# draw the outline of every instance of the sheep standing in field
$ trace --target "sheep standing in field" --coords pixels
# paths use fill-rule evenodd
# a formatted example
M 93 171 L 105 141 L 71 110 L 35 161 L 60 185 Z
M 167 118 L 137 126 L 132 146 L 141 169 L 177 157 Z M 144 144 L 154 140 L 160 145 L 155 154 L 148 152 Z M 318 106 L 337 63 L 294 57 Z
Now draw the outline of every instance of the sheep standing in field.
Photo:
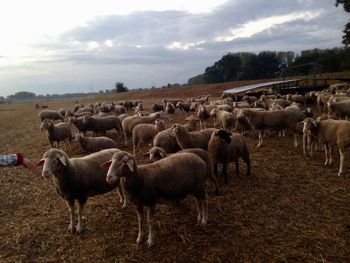
M 219 128 L 227 129 L 225 130 L 230 131 L 234 129 L 236 125 L 236 119 L 234 115 L 233 114 L 223 110 L 223 111 L 220 110 L 216 108 L 215 108 L 210 112 L 210 116 L 213 116 L 214 118 L 214 126 L 218 125 L 217 124 L 221 127 Z
M 185 112 L 188 114 L 190 113 L 190 109 L 191 103 L 178 102 L 176 105 L 176 106 L 180 111 Z
M 86 152 L 90 153 L 97 152 L 104 149 L 117 148 L 117 145 L 115 141 L 110 138 L 102 136 L 100 137 L 86 137 L 82 134 L 76 134 L 75 136 L 75 140 L 80 143 L 81 148 Z
M 138 104 L 135 108 L 135 113 L 137 114 L 139 112 L 145 111 L 144 110 L 142 102 L 141 102 L 139 103 Z
M 69 140 L 70 150 L 71 148 L 72 133 L 70 124 L 64 123 L 59 123 L 55 124 L 52 120 L 45 119 L 42 123 L 40 127 L 40 128 L 42 132 L 45 128 L 47 130 L 48 134 L 48 140 L 51 146 L 51 148 L 53 148 L 55 141 L 57 144 L 57 148 L 59 148 L 59 145 L 60 141 L 64 141 L 65 147 L 67 150 L 66 143 L 67 138 Z
M 83 230 L 82 214 L 84 205 L 89 197 L 105 193 L 112 190 L 117 186 L 121 188 L 119 184 L 119 180 L 109 183 L 106 182 L 106 172 L 100 168 L 100 164 L 109 160 L 112 158 L 113 154 L 119 151 L 118 149 L 109 149 L 78 158 L 69 158 L 65 152 L 57 149 L 52 149 L 44 153 L 43 158 L 36 165 L 43 165 L 42 173 L 42 177 L 46 179 L 53 176 L 57 192 L 61 198 L 65 200 L 68 206 L 70 215 L 70 222 L 68 230 L 71 234 L 74 230 L 74 214 L 75 209 L 74 205 L 76 199 L 78 204 L 77 213 L 78 219 L 78 223 L 76 227 L 76 232 L 80 234 Z
M 212 160 L 214 165 L 214 173 L 217 177 L 218 173 L 218 164 L 222 163 L 222 174 L 226 183 L 228 182 L 227 169 L 228 163 L 232 162 L 236 162 L 236 174 L 239 175 L 239 159 L 240 157 L 246 162 L 247 166 L 247 175 L 250 176 L 250 156 L 248 147 L 247 143 L 243 135 L 236 133 L 232 134 L 224 130 L 216 130 L 212 135 L 209 142 L 208 149 L 208 153 Z
M 78 130 L 81 134 L 82 132 L 85 137 L 87 131 L 93 131 L 92 127 L 83 122 L 83 118 L 85 117 L 75 117 L 71 116 L 73 117 L 68 117 L 68 122 L 69 124 L 73 124 Z
M 100 117 L 94 116 L 84 116 L 83 121 L 84 124 L 92 128 L 93 131 L 98 135 L 106 135 L 106 131 L 108 131 L 114 129 L 118 132 L 118 136 L 123 134 L 123 130 L 119 118 L 113 115 L 113 116 Z
M 144 235 L 142 227 L 143 215 L 143 209 L 146 205 L 149 228 L 149 232 L 147 244 L 150 248 L 154 243 L 154 232 L 153 228 L 154 220 L 154 213 L 158 199 L 173 200 L 178 200 L 182 199 L 188 195 L 193 195 L 197 200 L 198 215 L 197 220 L 203 226 L 207 225 L 208 211 L 208 206 L 205 188 L 206 164 L 201 158 L 194 154 L 188 153 L 175 154 L 166 158 L 150 164 L 138 165 L 137 164 L 134 156 L 126 152 L 120 152 L 113 155 L 112 160 L 101 165 L 101 167 L 109 167 L 106 179 L 108 183 L 114 183 L 121 178 L 125 179 L 124 187 L 130 198 L 137 206 L 137 210 L 139 229 L 137 240 L 137 244 L 141 243 Z
M 204 129 L 206 129 L 206 123 L 210 116 L 208 111 L 204 105 L 202 104 L 201 104 L 198 106 L 197 115 L 198 120 L 199 118 L 201 130 Z
M 263 138 L 262 134 L 265 129 L 272 129 L 279 130 L 289 129 L 293 133 L 294 137 L 294 146 L 296 147 L 298 146 L 297 135 L 297 124 L 300 117 L 299 113 L 291 110 L 287 110 L 283 109 L 284 110 L 268 111 L 253 111 L 242 109 L 241 118 L 245 118 L 245 122 L 249 124 L 253 128 L 259 131 L 259 142 L 257 147 L 261 147 L 263 144 Z
M 186 152 L 193 153 L 199 156 L 206 164 L 207 165 L 206 170 L 206 179 L 211 181 L 214 191 L 215 195 L 219 195 L 219 187 L 217 179 L 214 175 L 213 170 L 213 164 L 211 159 L 207 151 L 204 150 L 199 148 L 189 148 L 180 151 L 177 153 L 182 153 Z M 151 163 L 167 157 L 168 155 L 165 150 L 159 147 L 152 147 L 149 151 L 145 156 L 149 156 L 149 160 Z
M 324 144 L 325 152 L 325 165 L 331 165 L 332 161 L 332 149 L 334 145 L 337 145 L 339 149 L 340 161 L 338 176 L 342 176 L 345 154 L 345 149 L 350 146 L 350 122 L 345 120 L 335 120 L 329 119 L 321 121 L 315 120 L 311 118 L 306 118 L 303 122 L 304 124 L 303 131 L 318 139 L 322 143 Z M 311 149 L 311 140 L 308 140 L 308 148 Z
M 122 126 L 124 133 L 125 145 L 127 145 L 127 136 L 133 135 L 132 134 L 132 132 L 134 128 L 137 124 L 144 123 L 151 123 L 155 121 L 157 119 L 162 117 L 163 116 L 163 112 L 157 112 L 153 113 L 148 116 L 142 116 L 144 117 L 136 116 L 131 116 L 124 118 L 122 122 Z
M 47 119 L 55 121 L 55 120 L 59 120 L 63 121 L 64 120 L 64 116 L 62 114 L 55 110 L 44 110 L 40 111 L 38 115 L 39 115 L 41 122 Z
M 181 148 L 181 149 L 192 148 L 201 148 L 205 150 L 207 150 L 209 140 L 211 135 L 216 129 L 211 128 L 209 129 L 204 129 L 200 131 L 190 132 L 187 131 L 183 125 L 178 124 L 174 124 L 171 129 L 170 134 L 170 136 L 175 137 L 177 142 Z
M 330 114 L 334 113 L 335 115 L 340 117 L 340 118 L 348 120 L 348 116 L 350 116 L 350 98 L 347 99 L 349 100 L 339 101 L 341 102 L 336 102 L 332 100 L 329 100 L 326 105 L 327 105 L 328 109 L 328 114 Z
M 146 124 L 142 123 L 135 126 L 133 130 L 133 153 L 136 157 L 136 144 L 141 154 L 142 152 L 140 146 L 143 144 L 147 144 L 152 142 L 156 134 L 165 129 L 164 121 L 160 119 L 157 119 L 154 124 Z

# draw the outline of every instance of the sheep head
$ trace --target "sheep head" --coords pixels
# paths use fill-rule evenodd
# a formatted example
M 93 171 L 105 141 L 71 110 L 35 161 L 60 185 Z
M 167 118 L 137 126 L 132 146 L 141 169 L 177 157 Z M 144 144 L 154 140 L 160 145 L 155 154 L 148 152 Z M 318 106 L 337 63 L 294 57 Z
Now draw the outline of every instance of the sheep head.
M 214 136 L 218 137 L 219 138 L 226 143 L 229 144 L 231 143 L 231 139 L 230 137 L 232 134 L 231 133 L 226 131 L 226 130 L 221 129 L 217 131 L 215 131 Z
M 62 150 L 56 149 L 50 149 L 50 150 L 46 152 L 43 154 L 43 158 L 36 163 L 36 166 L 42 166 L 43 164 L 42 177 L 47 180 L 50 176 L 54 176 L 60 174 L 68 164 L 69 160 L 66 154 Z
M 134 156 L 126 152 L 122 151 L 114 154 L 111 160 L 101 164 L 101 168 L 103 169 L 107 169 L 108 167 L 108 171 L 106 177 L 106 181 L 111 184 L 115 183 L 119 178 L 131 176 L 136 170 L 137 172 L 137 165 Z

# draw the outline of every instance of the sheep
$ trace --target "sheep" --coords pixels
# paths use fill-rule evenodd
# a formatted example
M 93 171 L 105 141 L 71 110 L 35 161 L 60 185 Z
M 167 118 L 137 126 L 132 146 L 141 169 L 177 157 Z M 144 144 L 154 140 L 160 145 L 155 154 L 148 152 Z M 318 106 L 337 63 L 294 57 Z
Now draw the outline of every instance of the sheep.
M 203 226 L 207 225 L 208 211 L 208 205 L 205 187 L 206 164 L 201 158 L 194 154 L 188 153 L 175 154 L 153 163 L 141 165 L 137 165 L 136 161 L 134 156 L 126 152 L 120 152 L 113 155 L 112 160 L 102 164 L 101 167 L 109 168 L 106 178 L 107 182 L 113 184 L 121 178 L 125 179 L 124 187 L 130 198 L 137 206 L 137 211 L 139 231 L 136 243 L 139 244 L 143 241 L 143 231 L 142 227 L 143 215 L 143 207 L 146 206 L 149 229 L 149 233 L 147 243 L 150 248 L 154 243 L 154 232 L 153 228 L 154 220 L 154 212 L 159 199 L 172 200 L 178 200 L 182 199 L 188 195 L 193 195 L 197 200 L 198 215 L 197 220 Z
M 165 113 L 170 114 L 174 114 L 176 110 L 176 108 L 174 104 L 170 102 L 167 102 L 166 105 L 165 109 Z
M 81 134 L 82 132 L 85 137 L 87 131 L 93 131 L 92 127 L 83 122 L 83 118 L 85 117 L 68 117 L 68 122 L 69 124 L 73 124 L 78 130 Z
M 174 153 L 180 150 L 182 150 L 181 149 L 175 137 L 170 137 L 171 128 L 161 131 L 154 137 L 153 142 L 153 146 L 161 147 L 163 149 L 168 153 Z M 186 123 L 182 125 L 189 132 L 195 131 L 196 129 L 198 119 L 190 116 L 191 117 L 186 118 Z
M 161 131 L 165 129 L 164 121 L 160 119 L 157 119 L 154 124 L 149 124 L 143 123 L 136 125 L 134 129 L 133 130 L 133 135 L 132 133 L 133 139 L 133 153 L 136 157 L 136 145 L 137 145 L 140 152 L 142 153 L 141 149 L 140 148 L 141 144 L 146 144 L 152 142 L 156 134 Z
M 206 122 L 207 120 L 210 116 L 208 111 L 204 105 L 202 104 L 201 103 L 198 107 L 197 116 L 198 120 L 199 118 L 201 130 L 206 128 Z
M 62 116 L 65 116 L 66 114 L 66 110 L 63 108 L 61 108 L 57 110 Z
M 51 146 L 52 149 L 53 147 L 54 142 L 57 142 L 57 147 L 59 147 L 59 145 L 60 141 L 64 141 L 65 147 L 66 150 L 66 139 L 70 140 L 69 141 L 70 147 L 71 150 L 71 146 L 72 134 L 71 127 L 69 124 L 65 123 L 59 123 L 55 124 L 52 120 L 46 119 L 41 123 L 41 124 L 40 128 L 42 132 L 45 128 L 46 129 L 48 133 L 48 140 Z
M 225 183 L 229 182 L 228 181 L 227 170 L 227 166 L 229 162 L 236 162 L 236 174 L 239 175 L 239 160 L 240 156 L 246 163 L 247 167 L 247 176 L 251 175 L 250 174 L 250 156 L 249 151 L 246 140 L 243 135 L 236 133 L 230 133 L 225 130 L 221 130 L 217 130 L 212 133 L 208 146 L 208 153 L 210 157 L 213 162 L 214 168 L 214 173 L 217 177 L 218 173 L 218 164 L 222 162 L 222 174 L 224 178 Z
M 127 110 L 124 106 L 120 105 L 115 105 L 114 108 L 115 106 L 114 112 L 119 115 L 123 114 L 127 112 Z
M 77 213 L 78 219 L 78 223 L 76 227 L 76 232 L 80 234 L 83 230 L 82 214 L 84 205 L 87 201 L 88 197 L 106 193 L 118 187 L 119 194 L 123 187 L 120 185 L 118 180 L 112 183 L 107 183 L 105 179 L 107 172 L 100 168 L 100 164 L 111 159 L 114 153 L 115 153 L 121 150 L 115 148 L 113 149 L 107 149 L 79 158 L 69 158 L 64 151 L 57 149 L 51 149 L 43 154 L 43 158 L 35 164 L 38 166 L 43 164 L 42 175 L 43 179 L 47 179 L 53 176 L 54 181 L 58 195 L 66 202 L 69 210 L 70 218 L 70 222 L 68 230 L 72 234 L 74 230 L 74 215 L 75 209 L 74 205 L 76 199 L 78 204 Z
M 141 101 L 139 104 L 138 102 L 138 104 L 135 108 L 135 113 L 138 114 L 136 113 L 140 112 L 144 110 L 143 108 L 143 105 Z
M 213 116 L 214 118 L 214 126 L 218 124 L 219 124 L 220 128 L 221 128 L 225 129 L 229 131 L 235 128 L 236 120 L 235 116 L 233 114 L 226 111 L 222 111 L 216 108 L 215 108 L 210 112 L 210 116 Z
M 322 143 L 324 143 L 325 155 L 325 165 L 331 165 L 332 161 L 332 151 L 333 145 L 337 145 L 339 149 L 340 163 L 339 167 L 338 176 L 342 176 L 345 154 L 345 149 L 350 146 L 350 122 L 345 120 L 335 120 L 329 119 L 321 121 L 318 121 L 311 118 L 306 118 L 303 122 L 304 124 L 303 131 L 311 134 L 311 136 L 315 137 Z M 311 149 L 309 144 L 307 147 Z
M 263 144 L 262 130 L 269 128 L 280 130 L 287 129 L 291 130 L 294 136 L 294 146 L 296 147 L 298 146 L 297 135 L 297 128 L 298 118 L 300 117 L 299 113 L 291 110 L 284 110 L 286 109 L 281 110 L 261 112 L 259 111 L 250 111 L 242 108 L 242 113 L 241 117 L 246 119 L 245 120 L 248 124 L 255 129 L 259 130 L 259 142 L 257 147 L 261 147 Z
M 83 107 L 79 108 L 76 112 L 76 114 L 85 113 L 89 113 L 93 114 L 93 108 L 91 107 Z
M 297 94 L 293 95 L 291 94 L 287 94 L 287 95 L 286 99 L 290 101 L 295 102 L 300 104 L 304 104 L 305 103 L 305 99 L 303 95 Z
M 214 191 L 215 195 L 219 195 L 219 188 L 217 178 L 214 176 L 213 171 L 213 164 L 211 159 L 206 151 L 202 149 L 198 148 L 190 148 L 179 151 L 178 153 L 188 152 L 193 153 L 197 155 L 205 162 L 207 166 L 206 173 L 206 179 L 211 181 Z M 168 156 L 168 155 L 165 150 L 159 147 L 153 147 L 143 156 L 149 156 L 149 160 L 150 162 L 154 162 L 164 158 Z
M 94 132 L 98 135 L 105 135 L 106 131 L 110 130 L 115 129 L 118 133 L 120 136 L 123 132 L 122 128 L 121 123 L 118 117 L 114 116 L 99 117 L 95 116 L 84 116 L 83 121 L 84 124 L 87 125 L 92 128 Z
M 160 104 L 156 103 L 154 103 L 152 107 L 152 109 L 154 112 L 163 111 L 164 111 L 164 106 Z
M 250 106 L 249 102 L 245 101 L 242 101 L 238 102 L 236 101 L 232 103 L 233 108 L 241 108 L 239 109 L 244 108 L 251 108 L 251 104 Z
M 102 137 L 86 137 L 82 134 L 76 134 L 75 136 L 75 140 L 80 143 L 81 148 L 86 152 L 90 153 L 97 152 L 104 149 L 117 148 L 117 145 L 115 141 L 110 138 L 101 136 Z
M 183 100 L 181 99 L 168 99 L 164 98 L 163 100 L 162 98 L 162 103 L 164 110 L 166 107 L 167 102 L 171 102 L 174 106 L 175 105 L 179 102 L 183 102 Z
M 190 109 L 191 103 L 178 102 L 176 105 L 176 107 L 180 109 L 180 111 L 185 112 L 188 114 L 190 113 Z
M 317 110 L 321 111 L 324 110 L 325 106 L 329 99 L 332 95 L 333 94 L 325 94 L 320 93 L 317 97 Z
M 148 116 L 138 117 L 140 116 L 130 116 L 123 119 L 122 124 L 122 128 L 124 132 L 125 145 L 127 145 L 127 136 L 129 136 L 131 135 L 134 128 L 137 124 L 144 123 L 151 123 L 155 121 L 157 119 L 161 117 L 163 117 L 163 112 L 157 112 L 153 113 Z
M 209 99 L 208 101 L 210 95 L 205 95 L 207 96 L 200 96 L 197 98 L 191 98 L 191 100 L 189 101 L 193 102 L 197 102 L 201 104 L 208 103 Z
M 242 100 L 245 101 L 249 102 L 248 103 L 248 104 L 252 104 L 259 99 L 255 96 L 252 96 L 246 95 L 244 96 L 243 96 Z
M 327 105 L 328 110 L 328 114 L 334 113 L 335 115 L 340 117 L 341 118 L 345 117 L 346 121 L 350 115 L 350 101 L 347 101 L 335 102 L 331 100 L 329 100 L 326 105 Z
M 171 137 L 175 137 L 177 142 L 181 148 L 181 149 L 192 148 L 201 148 L 205 150 L 207 150 L 209 140 L 211 135 L 216 129 L 212 128 L 208 129 L 204 129 L 200 131 L 190 132 L 187 131 L 183 125 L 178 124 L 174 124 L 171 129 L 170 134 Z
M 118 117 L 121 123 L 122 123 L 123 120 L 127 117 L 129 117 L 129 114 L 125 113 L 121 114 L 118 116 Z
M 40 111 L 38 115 L 39 115 L 41 122 L 45 120 L 46 119 L 54 120 L 59 120 L 63 121 L 64 120 L 64 116 L 62 114 L 55 110 L 44 110 Z

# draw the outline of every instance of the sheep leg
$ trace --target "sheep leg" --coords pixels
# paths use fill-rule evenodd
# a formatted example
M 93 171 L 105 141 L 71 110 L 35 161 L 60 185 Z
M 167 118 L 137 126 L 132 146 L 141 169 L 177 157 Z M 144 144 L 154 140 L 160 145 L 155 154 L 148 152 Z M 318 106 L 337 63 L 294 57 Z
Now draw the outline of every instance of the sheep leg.
M 120 184 L 120 186 L 118 186 L 118 191 L 120 192 L 119 188 L 121 188 L 122 195 L 122 199 L 124 199 L 122 208 L 126 208 L 129 202 L 129 200 L 126 192 L 124 182 L 125 184 L 125 179 L 121 179 Z
M 328 163 L 328 144 L 324 144 L 325 157 L 325 161 L 324 165 L 326 166 Z
M 80 234 L 83 232 L 83 228 L 82 215 L 83 209 L 85 202 L 80 200 L 78 202 L 77 213 L 78 217 L 78 221 L 76 229 L 76 231 L 79 235 Z
M 202 216 L 201 226 L 205 226 L 207 225 L 208 217 L 208 200 L 206 194 L 204 194 L 204 196 L 203 200 L 201 200 L 202 207 L 202 211 L 203 217 Z
M 74 200 L 66 200 L 66 203 L 68 207 L 70 216 L 70 223 L 68 228 L 68 232 L 71 233 L 73 233 L 74 223 Z
M 263 131 L 259 130 L 259 142 L 257 146 L 257 147 L 261 147 L 263 144 L 263 139 L 262 132 Z
M 303 155 L 306 156 L 306 149 L 310 150 L 309 140 L 308 142 L 307 138 L 307 135 L 305 134 L 303 134 Z
M 333 161 L 333 157 L 332 154 L 333 150 L 333 146 L 331 145 L 329 145 L 329 165 L 331 165 Z
M 343 167 L 345 155 L 345 151 L 343 149 L 339 148 L 340 161 L 340 165 L 339 169 L 338 176 L 341 176 L 343 172 Z
M 127 145 L 127 136 L 125 132 L 124 133 L 124 138 L 126 147 Z
M 197 223 L 200 224 L 202 222 L 203 218 L 203 206 L 202 201 L 201 199 L 197 197 L 196 199 L 197 201 L 197 209 L 198 213 L 197 218 Z
M 137 209 L 138 223 L 139 231 L 138 236 L 136 242 L 138 244 L 140 244 L 142 242 L 143 238 L 142 222 L 143 220 L 143 208 L 142 206 L 138 206 Z
M 245 157 L 243 158 L 246 163 L 247 167 L 247 171 L 246 175 L 249 176 L 251 175 L 250 166 L 250 160 L 249 156 L 247 157 Z
M 149 248 L 150 247 L 154 245 L 154 224 L 153 226 L 154 220 L 154 216 L 155 206 L 149 206 L 151 207 L 147 207 L 147 218 L 149 229 L 149 234 L 147 242 Z
M 298 147 L 299 143 L 298 145 L 297 133 L 295 131 L 293 135 L 294 135 L 294 147 Z

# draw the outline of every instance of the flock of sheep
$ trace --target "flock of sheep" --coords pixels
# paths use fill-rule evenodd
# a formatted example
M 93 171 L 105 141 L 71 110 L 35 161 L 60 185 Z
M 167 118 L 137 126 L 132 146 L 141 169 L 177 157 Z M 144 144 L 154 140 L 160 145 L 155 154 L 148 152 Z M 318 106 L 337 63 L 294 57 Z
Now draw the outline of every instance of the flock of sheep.
M 303 133 L 303 153 L 311 156 L 314 150 L 324 148 L 326 161 L 324 165 L 332 164 L 332 147 L 338 146 L 340 157 L 339 177 L 343 172 L 344 151 L 350 144 L 350 122 L 340 119 L 350 117 L 350 104 L 349 87 L 346 83 L 332 85 L 326 90 L 319 92 L 310 92 L 304 95 L 296 95 L 264 94 L 259 97 L 246 95 L 242 97 L 224 95 L 218 100 L 209 100 L 209 96 L 188 99 L 187 101 L 176 99 L 165 99 L 153 105 L 153 113 L 145 112 L 142 101 L 123 101 L 116 103 L 97 103 L 85 106 L 77 104 L 72 110 L 42 110 L 39 114 L 41 122 L 40 130 L 47 130 L 47 137 L 51 147 L 36 165 L 43 165 L 42 174 L 44 178 L 53 177 L 58 194 L 67 202 L 70 216 L 69 232 L 81 233 L 83 229 L 82 212 L 88 197 L 105 193 L 117 188 L 123 208 L 127 206 L 130 201 L 135 204 L 138 218 L 139 231 L 136 243 L 142 243 L 145 234 L 142 227 L 144 206 L 146 207 L 149 232 L 147 243 L 150 248 L 154 243 L 154 214 L 156 205 L 160 199 L 179 201 L 190 194 L 196 198 L 198 211 L 197 222 L 204 227 L 208 222 L 208 206 L 206 185 L 209 181 L 215 195 L 219 194 L 218 165 L 222 165 L 221 175 L 226 183 L 228 181 L 227 166 L 233 161 L 236 165 L 236 173 L 239 174 L 239 160 L 243 159 L 246 165 L 246 176 L 251 174 L 250 167 L 251 163 L 249 150 L 245 137 L 247 130 L 259 131 L 258 147 L 262 147 L 265 134 L 278 132 L 281 137 L 293 133 L 294 147 L 298 147 L 298 134 Z M 89 154 L 83 157 L 71 158 L 59 148 L 62 141 L 71 147 L 72 140 L 78 142 L 84 152 Z M 133 146 L 133 154 L 118 149 L 117 143 L 105 134 L 115 131 L 118 137 L 124 136 L 126 146 L 131 137 Z M 170 128 L 165 129 L 165 122 L 172 121 L 172 114 L 179 114 L 184 117 L 185 124 L 174 123 Z M 149 164 L 137 164 L 136 155 L 137 149 L 143 156 L 149 156 Z M 207 128 L 208 118 L 214 118 L 214 127 Z M 324 114 L 315 119 L 314 106 Z M 153 145 L 147 152 L 142 152 L 142 146 Z M 75 227 L 75 201 L 77 201 L 77 224 Z M 198 121 L 201 127 L 197 131 Z

